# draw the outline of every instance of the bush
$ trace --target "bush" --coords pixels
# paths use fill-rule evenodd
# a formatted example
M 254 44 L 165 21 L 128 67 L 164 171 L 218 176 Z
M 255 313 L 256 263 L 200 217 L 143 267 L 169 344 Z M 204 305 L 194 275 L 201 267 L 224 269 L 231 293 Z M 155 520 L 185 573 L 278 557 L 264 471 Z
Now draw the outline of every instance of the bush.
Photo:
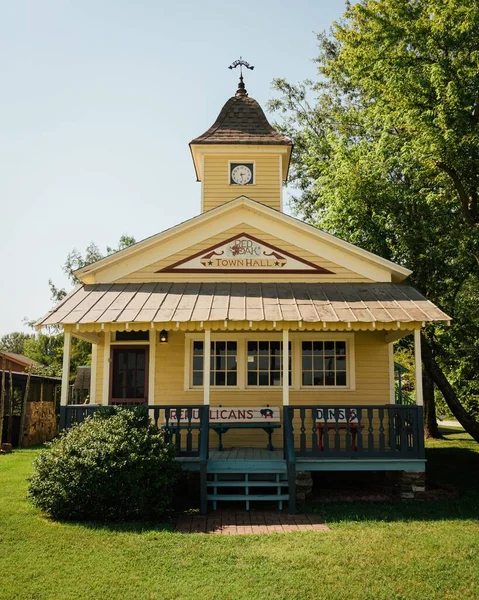
M 130 408 L 111 407 L 98 410 L 92 417 L 62 434 L 44 450 L 34 463 L 34 473 L 30 481 L 29 494 L 33 504 L 56 519 L 95 520 L 113 520 L 156 519 L 165 515 L 171 507 L 174 487 L 180 472 L 179 466 L 174 462 L 174 448 L 164 442 L 164 434 L 151 424 L 146 409 L 142 407 Z

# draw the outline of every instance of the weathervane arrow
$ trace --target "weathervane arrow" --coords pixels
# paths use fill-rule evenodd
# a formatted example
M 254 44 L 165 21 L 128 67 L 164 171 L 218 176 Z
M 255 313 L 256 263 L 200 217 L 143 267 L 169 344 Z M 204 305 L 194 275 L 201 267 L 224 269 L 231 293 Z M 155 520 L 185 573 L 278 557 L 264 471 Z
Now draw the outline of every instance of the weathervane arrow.
M 241 56 L 238 60 L 236 60 L 227 68 L 232 69 L 233 69 L 239 66 L 240 68 L 240 77 L 242 77 L 242 68 L 243 66 L 247 68 L 247 69 L 254 70 L 254 66 L 251 65 L 247 62 L 243 60 Z
M 230 70 L 240 67 L 240 79 L 237 92 L 236 91 L 236 96 L 247 96 L 247 94 L 243 80 L 242 68 L 245 67 L 245 68 L 253 71 L 254 67 L 240 57 L 238 60 L 236 60 L 228 67 Z

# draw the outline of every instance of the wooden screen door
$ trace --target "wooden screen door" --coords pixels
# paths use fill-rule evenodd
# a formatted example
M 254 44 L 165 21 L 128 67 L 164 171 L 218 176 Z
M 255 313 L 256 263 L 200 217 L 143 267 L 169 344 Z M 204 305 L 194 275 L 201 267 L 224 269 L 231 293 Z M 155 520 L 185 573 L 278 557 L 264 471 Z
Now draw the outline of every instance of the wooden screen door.
M 148 404 L 148 348 L 135 346 L 121 346 L 112 348 L 112 359 L 110 397 L 110 404 Z

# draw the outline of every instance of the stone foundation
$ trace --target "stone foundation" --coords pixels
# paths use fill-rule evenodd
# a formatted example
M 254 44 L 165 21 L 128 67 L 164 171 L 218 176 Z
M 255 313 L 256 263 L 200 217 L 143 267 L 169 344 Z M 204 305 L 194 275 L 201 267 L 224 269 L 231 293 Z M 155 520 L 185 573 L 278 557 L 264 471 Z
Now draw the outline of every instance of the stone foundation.
M 301 501 L 309 500 L 312 496 L 313 485 L 313 481 L 311 472 L 304 471 L 296 472 L 296 500 Z
M 402 471 L 400 475 L 399 483 L 400 495 L 401 499 L 407 500 L 412 499 L 424 499 L 426 490 L 425 483 L 425 471 Z

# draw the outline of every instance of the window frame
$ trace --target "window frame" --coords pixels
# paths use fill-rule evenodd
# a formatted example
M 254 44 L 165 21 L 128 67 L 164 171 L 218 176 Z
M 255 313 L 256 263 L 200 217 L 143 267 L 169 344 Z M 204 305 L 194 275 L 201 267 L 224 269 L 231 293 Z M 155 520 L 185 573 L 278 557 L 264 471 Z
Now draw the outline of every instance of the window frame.
M 290 391 L 299 391 L 312 394 L 325 393 L 340 393 L 356 391 L 355 352 L 355 332 L 337 332 L 325 333 L 302 331 L 290 331 L 289 340 L 291 344 L 291 359 L 292 363 Z M 347 365 L 346 370 L 347 386 L 302 386 L 302 341 L 346 341 Z M 249 386 L 247 382 L 247 345 L 249 341 L 282 341 L 282 332 L 256 332 L 252 331 L 244 332 L 232 332 L 211 333 L 211 341 L 235 341 L 237 345 L 237 386 L 218 386 L 210 385 L 210 389 L 216 393 L 221 390 L 249 392 L 269 391 L 280 395 L 283 385 Z M 184 364 L 184 391 L 193 392 L 203 392 L 204 386 L 192 386 L 193 341 L 204 341 L 204 335 L 200 333 L 193 333 L 185 332 Z
M 320 392 L 347 392 L 356 390 L 355 363 L 355 338 L 354 333 L 340 333 L 342 332 L 327 334 L 313 333 L 309 334 L 306 332 L 293 336 L 296 343 L 295 349 L 297 369 L 296 377 L 297 385 L 296 389 L 305 392 L 317 393 Z M 317 341 L 328 342 L 326 341 L 346 342 L 346 385 L 303 385 L 302 352 L 302 342 L 318 342 Z
M 251 159 L 245 160 L 232 159 L 228 161 L 228 186 L 231 187 L 242 188 L 246 188 L 251 187 L 256 185 L 256 161 Z M 243 185 L 239 184 L 231 183 L 231 170 L 232 172 L 231 165 L 233 164 L 242 165 L 246 165 L 251 164 L 253 167 L 253 178 L 252 182 Z
M 204 390 L 204 385 L 193 385 L 193 343 L 199 341 L 204 342 L 204 335 L 185 333 L 185 351 L 184 390 L 187 391 L 199 392 Z M 243 389 L 241 385 L 243 374 L 243 367 L 241 358 L 241 342 L 238 336 L 227 334 L 211 334 L 211 342 L 224 341 L 236 342 L 237 346 L 236 362 L 237 366 L 237 381 L 236 385 L 214 385 L 210 384 L 210 389 L 215 391 L 226 390 L 239 390 Z
M 233 339 L 230 335 L 230 338 L 220 339 L 216 339 L 216 337 L 212 337 L 211 342 L 216 349 L 216 344 L 223 342 L 226 344 L 225 353 L 225 358 L 232 355 L 228 355 L 227 348 L 227 343 L 236 343 L 236 370 L 234 371 L 236 374 L 236 384 L 230 385 L 226 383 L 223 385 L 218 385 L 210 382 L 210 388 L 221 390 L 226 389 L 239 389 L 239 343 L 237 339 Z M 196 390 L 200 390 L 204 389 L 204 383 L 197 385 L 194 384 L 194 373 L 199 371 L 193 369 L 195 354 L 193 349 L 194 343 L 201 342 L 203 345 L 203 352 L 202 356 L 203 362 L 203 382 L 204 382 L 204 339 L 193 339 L 190 344 L 190 367 L 189 380 L 190 388 Z M 210 365 L 210 375 L 218 372 L 215 368 Z M 219 372 L 225 372 L 225 383 L 227 380 L 228 369 L 220 370 Z M 211 352 L 210 357 L 212 363 L 216 354 Z
M 253 342 L 257 343 L 264 342 L 280 342 L 282 345 L 282 336 L 275 336 L 261 339 L 256 336 L 249 336 L 245 338 L 244 347 L 245 345 L 245 374 L 244 389 L 255 390 L 282 390 L 283 386 L 283 381 L 278 385 L 259 385 L 261 384 L 252 385 L 248 384 L 248 346 L 249 342 Z M 294 389 L 294 342 L 290 338 L 289 343 L 291 347 L 291 381 L 289 384 L 289 389 Z M 267 373 L 271 374 L 271 369 L 268 369 Z M 281 361 L 281 372 L 282 370 L 282 359 Z M 271 357 L 270 353 L 267 357 Z M 260 372 L 258 368 L 257 372 Z M 281 356 L 282 358 L 282 351 Z
M 144 344 L 122 344 L 116 343 L 110 347 L 110 369 L 108 402 L 110 406 L 114 401 L 122 404 L 140 404 L 140 400 L 142 405 L 148 405 L 149 397 L 149 345 Z M 114 351 L 131 350 L 135 351 L 140 350 L 145 350 L 145 391 L 144 398 L 113 398 L 114 360 Z

